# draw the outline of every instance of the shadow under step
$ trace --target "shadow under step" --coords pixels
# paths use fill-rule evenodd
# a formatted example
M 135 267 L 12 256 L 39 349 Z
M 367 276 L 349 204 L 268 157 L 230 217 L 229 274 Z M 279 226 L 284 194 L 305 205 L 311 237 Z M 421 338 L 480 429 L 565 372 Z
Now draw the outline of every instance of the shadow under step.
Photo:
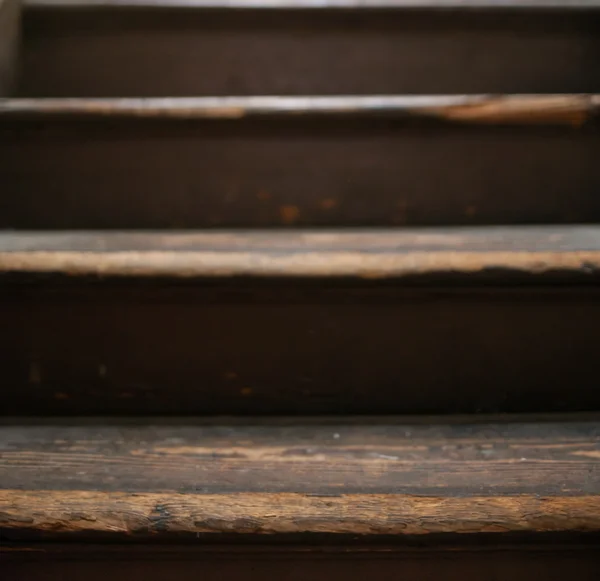
M 80 581 L 104 581 L 108 578 L 118 581 L 127 581 L 138 575 L 148 581 L 169 581 L 175 575 L 179 581 L 194 581 L 200 576 L 205 581 L 232 580 L 255 581 L 284 578 L 288 581 L 302 581 L 309 578 L 315 581 L 362 581 L 366 578 L 393 579 L 400 577 L 406 581 L 454 577 L 466 581 L 478 581 L 489 576 L 516 581 L 558 581 L 570 577 L 583 581 L 597 581 L 600 559 L 596 540 L 582 540 L 578 543 L 551 543 L 531 546 L 521 541 L 501 546 L 466 547 L 462 545 L 430 548 L 424 547 L 411 548 L 400 545 L 326 546 L 322 543 L 281 546 L 277 544 L 262 545 L 248 544 L 224 545 L 216 544 L 138 544 L 42 543 L 4 543 L 0 548 L 4 572 L 11 581 Z
M 597 387 L 598 326 L 600 319 L 600 231 L 598 227 L 501 228 L 364 231 L 272 231 L 192 233 L 23 232 L 0 234 L 0 269 L 2 273 L 0 345 L 3 353 L 3 405 L 6 414 L 126 413 L 242 414 L 265 413 L 430 413 L 600 410 L 600 393 Z
M 600 92 L 600 5 L 595 1 L 542 1 L 538 2 L 448 1 L 313 2 L 309 0 L 234 2 L 223 0 L 190 2 L 111 0 L 102 2 L 50 0 L 30 0 L 25 2 L 19 95 L 38 97 L 54 96 L 105 97 L 128 96 L 244 95 L 261 94 L 282 95 L 404 93 L 479 93 Z
M 0 100 L 0 181 L 3 185 L 0 215 L 1 228 L 174 228 L 306 226 L 365 226 L 599 222 L 600 218 L 600 134 L 597 121 L 598 95 L 536 95 L 472 96 L 449 95 L 443 96 L 249 97 L 241 98 Z

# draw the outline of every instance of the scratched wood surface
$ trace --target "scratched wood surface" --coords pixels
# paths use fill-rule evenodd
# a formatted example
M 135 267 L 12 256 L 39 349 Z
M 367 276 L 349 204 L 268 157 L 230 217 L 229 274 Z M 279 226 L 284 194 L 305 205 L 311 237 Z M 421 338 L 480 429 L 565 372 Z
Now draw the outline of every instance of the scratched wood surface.
M 434 124 L 427 127 L 406 123 L 406 118 L 330 114 L 307 118 L 289 111 L 282 116 L 205 119 L 174 119 L 163 114 L 149 119 L 132 111 L 109 118 L 64 117 L 53 113 L 22 119 L 0 114 L 0 180 L 4 187 L 0 207 L 0 228 L 55 229 L 348 226 L 468 225 L 552 223 L 592 223 L 600 220 L 600 165 L 600 134 L 597 124 L 582 127 L 525 125 L 514 127 L 470 123 Z
M 334 9 L 321 2 L 253 2 L 98 2 L 95 9 L 85 3 L 57 1 L 29 2 L 25 9 L 22 71 L 18 91 L 21 96 L 108 97 L 231 95 L 348 95 L 352 94 L 600 92 L 600 73 L 597 65 L 600 46 L 598 2 L 424 2 L 381 2 L 379 11 L 371 9 L 378 3 L 333 2 Z
M 320 533 L 369 535 L 424 535 L 436 533 L 592 532 L 600 530 L 600 423 L 592 420 L 585 422 L 473 424 L 404 424 L 399 420 L 362 425 L 338 423 L 302 425 L 300 419 L 296 425 L 199 425 L 197 421 L 184 425 L 158 426 L 145 423 L 116 425 L 88 422 L 83 425 L 5 425 L 0 428 L 2 455 L 0 461 L 0 508 L 2 532 L 10 539 L 34 535 L 46 539 L 96 534 L 117 538 L 179 535 Z

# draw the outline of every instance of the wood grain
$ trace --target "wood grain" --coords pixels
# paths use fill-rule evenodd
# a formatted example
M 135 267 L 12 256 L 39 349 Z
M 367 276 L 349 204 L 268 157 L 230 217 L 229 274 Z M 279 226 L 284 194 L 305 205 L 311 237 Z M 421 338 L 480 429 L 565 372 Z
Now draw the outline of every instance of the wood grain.
M 395 422 L 376 425 L 303 425 L 299 419 L 296 426 L 259 425 L 255 426 L 162 426 L 139 425 L 5 426 L 1 429 L 2 454 L 0 504 L 0 521 L 5 535 L 38 534 L 47 539 L 73 534 L 100 534 L 118 537 L 181 534 L 278 534 L 311 533 L 375 535 L 420 535 L 438 533 L 587 532 L 600 530 L 600 424 L 596 422 L 537 424 L 414 425 Z
M 291 233 L 266 231 L 198 233 L 68 232 L 25 232 L 0 234 L 0 273 L 53 273 L 73 276 L 196 277 L 327 277 L 392 278 L 441 273 L 475 274 L 481 272 L 499 270 L 541 275 L 553 271 L 593 275 L 600 267 L 600 227 L 546 227 L 360 231 L 330 232 L 305 231 Z
M 250 419 L 238 424 L 207 423 L 194 418 L 179 422 L 117 421 L 106 424 L 96 420 L 30 425 L 7 425 L 0 427 L 0 480 L 2 488 L 117 492 L 125 490 L 135 492 L 228 493 L 298 493 L 328 496 L 344 494 L 393 494 L 442 496 L 476 496 L 527 495 L 574 496 L 594 494 L 600 490 L 600 424 L 595 421 L 544 422 L 518 421 L 507 423 L 470 423 L 468 418 L 450 425 L 440 418 L 429 418 L 430 422 L 392 418 L 345 423 L 343 418 L 308 422 Z
M 372 535 L 416 535 L 452 533 L 565 532 L 588 532 L 600 530 L 600 495 L 571 498 L 544 498 L 524 496 L 501 498 L 418 498 L 399 495 L 348 495 L 326 499 L 294 494 L 257 494 L 202 495 L 143 493 L 121 493 L 0 490 L 1 532 L 10 538 L 13 530 L 39 533 L 45 538 L 58 538 L 62 535 L 77 534 L 106 534 L 116 537 L 180 534 L 281 534 L 314 533 Z

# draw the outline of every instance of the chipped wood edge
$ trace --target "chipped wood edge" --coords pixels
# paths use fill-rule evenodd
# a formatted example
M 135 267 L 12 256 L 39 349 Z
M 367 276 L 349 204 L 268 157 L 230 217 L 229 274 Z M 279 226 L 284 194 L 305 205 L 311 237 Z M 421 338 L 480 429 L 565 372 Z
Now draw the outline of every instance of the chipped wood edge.
M 1 490 L 0 495 L 0 528 L 10 538 L 10 532 L 29 531 L 53 537 L 76 533 L 102 533 L 111 535 L 142 536 L 175 533 L 208 534 L 258 534 L 319 533 L 372 535 L 422 535 L 436 533 L 474 533 L 600 531 L 600 495 L 561 498 L 536 496 L 449 498 L 385 494 L 352 494 L 323 498 L 294 493 L 272 494 L 255 493 L 211 494 L 190 494 L 106 492 Z
M 332 277 L 391 278 L 438 273 L 475 273 L 493 269 L 499 269 L 539 275 L 551 271 L 570 271 L 585 274 L 597 273 L 600 269 L 600 250 L 565 252 L 535 252 L 525 251 L 475 252 L 445 251 L 389 253 L 347 252 L 303 252 L 283 254 L 264 252 L 191 252 L 187 251 L 171 252 L 152 251 L 144 252 L 76 252 L 62 251 L 0 252 L 0 273 L 60 273 L 73 276 L 83 276 L 190 277 L 228 277 L 241 276 L 264 277 Z
M 314 115 L 359 117 L 388 116 L 406 119 L 419 119 L 450 123 L 474 124 L 559 125 L 581 126 L 595 116 L 600 108 L 600 95 L 590 94 L 558 95 L 455 95 L 300 97 L 270 97 L 266 96 L 244 97 L 156 98 L 71 99 L 67 98 L 49 99 L 11 99 L 0 102 L 0 117 L 131 118 L 166 119 L 240 119 L 248 117 L 282 116 L 291 117 Z
M 10 94 L 14 87 L 16 74 L 18 49 L 20 38 L 20 0 L 0 0 L 0 97 L 5 97 Z

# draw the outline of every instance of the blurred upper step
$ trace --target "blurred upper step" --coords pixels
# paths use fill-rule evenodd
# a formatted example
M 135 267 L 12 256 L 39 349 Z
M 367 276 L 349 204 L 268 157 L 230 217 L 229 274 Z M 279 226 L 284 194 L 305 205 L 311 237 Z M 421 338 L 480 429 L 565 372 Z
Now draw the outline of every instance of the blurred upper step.
M 566 275 L 574 282 L 597 277 L 600 272 L 600 227 L 571 226 L 567 227 L 512 227 L 379 230 L 297 231 L 129 232 L 57 232 L 24 231 L 0 233 L 0 275 L 48 274 L 73 276 L 194 278 L 320 278 L 403 279 L 422 276 L 443 278 L 452 275 L 460 277 L 465 284 L 499 271 L 503 275 L 491 279 L 501 283 L 508 273 L 523 280 Z
M 491 0 L 398 0 L 357 2 L 353 0 L 314 1 L 310 0 L 198 1 L 136 0 L 31 0 L 25 4 L 22 65 L 18 94 L 24 96 L 125 96 L 369 94 L 416 93 L 481 93 L 600 92 L 600 1 L 563 1 L 541 0 L 498 2 Z
M 21 99 L 0 101 L 0 228 L 91 229 L 312 226 L 476 225 L 522 223 L 576 223 L 600 221 L 600 133 L 597 121 L 598 95 L 440 96 L 240 97 L 157 99 Z

